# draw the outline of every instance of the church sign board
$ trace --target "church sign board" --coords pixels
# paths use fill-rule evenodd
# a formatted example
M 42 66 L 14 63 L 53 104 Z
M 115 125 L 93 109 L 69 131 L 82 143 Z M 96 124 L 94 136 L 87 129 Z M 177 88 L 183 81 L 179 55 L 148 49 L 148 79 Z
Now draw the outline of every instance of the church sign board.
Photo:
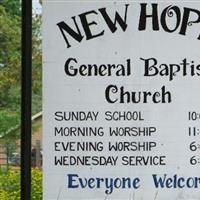
M 200 47 L 200 3 L 196 1 L 120 1 L 116 0 L 88 1 L 71 1 L 45 0 L 43 6 L 43 48 L 44 134 L 43 151 L 44 163 L 44 200 L 98 200 L 102 199 L 113 200 L 173 200 L 177 199 L 186 200 L 192 199 L 200 200 L 200 65 L 199 51 Z

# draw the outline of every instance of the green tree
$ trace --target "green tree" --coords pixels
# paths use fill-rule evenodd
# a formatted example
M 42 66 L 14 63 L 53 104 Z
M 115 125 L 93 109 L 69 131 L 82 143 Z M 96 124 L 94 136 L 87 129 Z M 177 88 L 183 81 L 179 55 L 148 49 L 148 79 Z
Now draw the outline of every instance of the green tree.
M 20 75 L 20 68 L 21 64 L 20 59 L 20 43 L 21 39 L 20 32 L 20 17 L 18 16 L 14 16 L 10 14 L 6 11 L 7 9 L 2 5 L 1 4 L 3 1 L 0 4 L 0 68 L 0 92 L 1 90 L 0 97 L 0 107 L 2 108 L 9 107 L 8 105 L 15 99 L 11 98 L 15 96 L 11 95 L 13 89 L 19 85 Z M 16 102 L 16 104 L 19 104 L 19 102 Z
M 9 0 L 1 0 L 0 3 L 0 5 L 4 7 L 7 13 L 8 13 L 13 16 L 20 16 L 21 14 L 19 7 L 20 9 L 20 1 L 18 0 L 11 0 L 13 1 Z
M 20 111 L 21 81 L 21 9 L 20 0 L 1 0 L 0 3 L 0 92 L 0 116 L 5 114 L 6 111 L 8 117 L 19 116 Z M 33 78 L 33 114 L 41 110 L 41 33 L 40 29 L 41 17 L 40 15 L 33 15 L 33 39 L 32 37 L 33 44 L 33 66 L 32 70 Z M 7 123 L 5 118 L 0 118 L 0 124 L 4 127 Z M 16 123 L 18 120 L 13 119 Z

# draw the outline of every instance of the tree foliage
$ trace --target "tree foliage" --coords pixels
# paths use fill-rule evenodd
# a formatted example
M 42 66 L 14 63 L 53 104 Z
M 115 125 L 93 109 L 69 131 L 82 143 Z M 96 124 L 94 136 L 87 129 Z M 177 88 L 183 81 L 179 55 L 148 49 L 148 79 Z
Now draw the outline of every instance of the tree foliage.
M 6 12 L 6 8 L 4 7 L 0 4 L 0 58 L 0 92 L 1 90 L 0 97 L 0 106 L 2 107 L 6 107 L 13 100 L 11 96 L 10 90 L 17 86 L 18 83 L 19 85 L 20 75 L 20 68 L 21 64 L 20 59 L 20 43 L 21 39 L 20 32 L 20 17 L 18 16 L 14 16 Z
M 0 92 L 0 112 L 12 113 L 12 117 L 14 113 L 19 116 L 20 109 L 21 93 L 21 9 L 20 0 L 0 0 Z M 33 44 L 32 51 L 33 51 L 32 58 L 33 66 L 32 70 L 33 78 L 33 114 L 41 110 L 41 34 L 40 30 L 41 16 L 37 15 L 34 15 L 32 20 L 33 34 L 32 40 Z M 6 124 L 6 119 L 1 118 L 0 124 Z
M 0 5 L 4 7 L 6 12 L 13 16 L 20 16 L 21 14 L 20 10 L 22 9 L 19 9 L 20 7 L 20 1 L 18 0 L 11 0 L 13 1 L 9 0 L 1 0 L 0 3 Z
M 0 199 L 3 200 L 18 200 L 22 199 L 20 197 L 20 171 L 18 170 L 14 171 L 10 170 L 6 173 L 4 173 L 0 172 Z M 31 200 L 42 200 L 42 173 L 40 170 L 36 169 L 32 169 L 32 175 L 31 190 Z

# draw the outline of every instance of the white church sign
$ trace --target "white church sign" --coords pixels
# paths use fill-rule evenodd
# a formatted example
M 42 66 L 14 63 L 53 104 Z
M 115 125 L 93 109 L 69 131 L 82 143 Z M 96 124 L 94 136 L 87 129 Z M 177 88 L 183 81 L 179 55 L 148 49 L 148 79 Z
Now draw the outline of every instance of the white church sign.
M 154 200 L 187 200 L 191 199 L 200 200 L 200 50 L 200 2 L 194 1 L 115 1 L 110 0 L 92 1 L 45 0 L 43 4 L 43 34 L 44 110 L 44 200 Z

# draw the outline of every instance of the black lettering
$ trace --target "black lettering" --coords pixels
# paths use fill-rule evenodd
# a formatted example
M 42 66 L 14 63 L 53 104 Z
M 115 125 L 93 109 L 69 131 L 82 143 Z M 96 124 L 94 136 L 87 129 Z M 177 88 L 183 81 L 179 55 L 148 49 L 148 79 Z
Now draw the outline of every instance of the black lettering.
M 107 13 L 106 8 L 103 8 L 99 9 L 99 10 L 107 24 L 112 33 L 113 33 L 117 30 L 116 23 L 117 25 L 117 21 L 118 23 L 121 27 L 124 32 L 126 30 L 128 25 L 127 26 L 126 20 L 127 22 L 127 16 L 128 8 L 129 4 L 126 4 L 125 7 L 125 12 L 124 19 L 122 19 L 122 17 L 118 14 L 120 13 L 116 12 L 115 17 L 114 23 L 113 21 L 112 21 Z
M 64 32 L 65 31 L 77 41 L 80 42 L 82 41 L 83 37 L 81 34 L 81 33 L 76 21 L 75 16 L 71 18 L 73 19 L 76 29 L 77 29 L 77 32 L 72 29 L 69 25 L 62 21 L 63 22 L 60 22 L 57 24 L 60 30 L 67 45 L 67 48 L 70 48 L 71 46 Z
M 94 21 L 93 21 L 89 23 L 86 16 L 90 14 L 97 14 L 97 12 L 93 10 L 94 11 L 90 11 L 79 15 L 81 21 L 83 26 L 83 28 L 85 32 L 86 36 L 86 40 L 87 40 L 97 37 L 102 36 L 104 33 L 104 31 L 100 32 L 102 33 L 95 34 L 97 35 L 92 34 L 90 27 L 92 25 L 96 25 L 98 24 Z
M 139 28 L 137 28 L 141 31 L 145 30 L 146 28 L 146 24 L 147 18 L 152 18 L 152 26 L 153 30 L 159 30 L 158 15 L 158 8 L 157 10 L 158 4 L 152 4 L 152 14 L 148 15 L 147 12 L 147 5 L 146 3 L 142 3 L 141 6 L 141 10 L 139 24 Z

